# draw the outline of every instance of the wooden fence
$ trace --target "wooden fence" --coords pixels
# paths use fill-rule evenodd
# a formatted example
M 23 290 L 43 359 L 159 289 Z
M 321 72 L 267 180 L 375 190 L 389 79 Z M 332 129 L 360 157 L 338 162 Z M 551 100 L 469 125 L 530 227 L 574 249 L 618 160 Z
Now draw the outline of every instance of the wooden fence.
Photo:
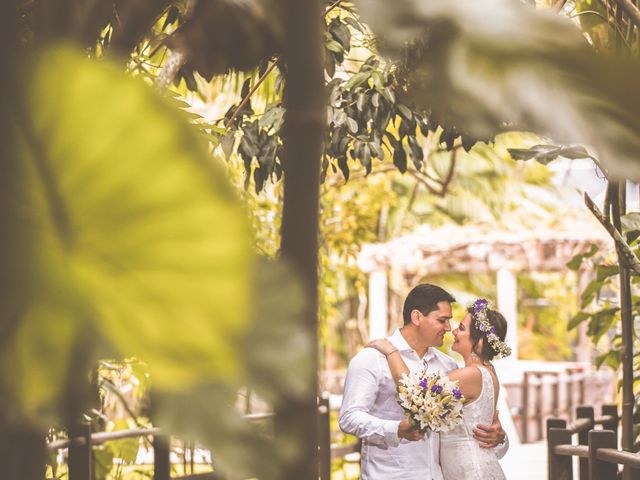
M 170 445 L 170 438 L 159 428 L 120 430 L 122 431 L 92 433 L 91 424 L 79 424 L 70 432 L 69 439 L 57 440 L 49 443 L 47 447 L 50 451 L 55 452 L 62 449 L 68 449 L 68 480 L 92 480 L 94 468 L 92 451 L 92 447 L 107 442 L 126 438 L 145 437 L 151 437 L 154 453 L 153 480 L 230 480 L 220 472 L 193 473 L 193 450 L 190 458 L 191 464 L 191 474 L 178 477 L 171 477 Z M 318 441 L 319 475 L 320 480 L 331 480 L 331 464 L 334 459 L 343 458 L 348 455 L 359 452 L 360 448 L 359 441 L 346 445 L 332 445 L 331 440 L 330 417 L 331 413 L 329 403 L 328 396 L 322 396 L 318 401 L 319 437 Z M 243 416 L 248 421 L 255 421 L 274 418 L 274 413 L 253 413 Z M 186 470 L 186 452 L 185 454 L 185 472 Z
M 618 480 L 619 466 L 623 466 L 625 473 L 624 479 L 640 479 L 640 454 L 618 450 L 618 428 L 619 418 L 616 405 L 605 405 L 602 409 L 602 415 L 595 418 L 593 407 L 582 406 L 576 408 L 576 420 L 570 425 L 563 419 L 551 418 L 547 420 L 548 474 L 548 480 L 573 480 L 573 457 L 579 457 L 578 466 L 580 480 Z M 577 445 L 572 442 L 573 436 L 577 436 Z
M 521 382 L 503 384 L 508 396 L 508 401 L 511 408 L 514 421 L 518 429 L 522 443 L 536 442 L 545 438 L 545 422 L 547 418 L 563 418 L 570 422 L 575 419 L 575 406 L 589 404 L 599 408 L 611 390 L 611 378 L 605 377 L 595 372 L 587 371 L 577 368 L 569 368 L 563 371 L 524 371 Z

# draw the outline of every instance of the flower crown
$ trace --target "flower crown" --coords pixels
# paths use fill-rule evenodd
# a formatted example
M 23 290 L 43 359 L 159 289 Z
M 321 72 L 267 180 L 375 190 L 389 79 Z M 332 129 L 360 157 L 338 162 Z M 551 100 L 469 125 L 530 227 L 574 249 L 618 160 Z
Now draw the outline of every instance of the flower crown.
M 477 327 L 486 337 L 488 342 L 496 353 L 496 358 L 503 358 L 509 356 L 512 352 L 511 348 L 495 334 L 495 326 L 491 325 L 487 318 L 488 302 L 486 299 L 480 298 L 475 300 L 471 307 L 472 313 L 472 317 Z

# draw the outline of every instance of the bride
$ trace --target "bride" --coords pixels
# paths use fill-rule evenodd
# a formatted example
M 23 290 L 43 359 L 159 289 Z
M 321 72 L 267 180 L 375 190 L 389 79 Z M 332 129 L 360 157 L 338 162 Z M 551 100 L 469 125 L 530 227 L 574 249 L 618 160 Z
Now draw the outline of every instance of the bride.
M 450 380 L 457 380 L 461 392 L 466 399 L 462 423 L 449 432 L 440 434 L 440 463 L 445 480 L 505 480 L 506 478 L 492 449 L 484 448 L 473 438 L 473 430 L 477 424 L 492 424 L 499 390 L 499 382 L 491 360 L 509 355 L 511 351 L 504 341 L 507 328 L 506 319 L 498 312 L 488 308 L 488 302 L 484 299 L 477 299 L 469 309 L 458 328 L 453 331 L 454 339 L 452 349 L 464 358 L 464 367 L 449 372 L 448 376 Z M 367 346 L 376 349 L 386 356 L 393 378 L 397 384 L 409 370 L 394 346 L 386 338 L 370 342 Z

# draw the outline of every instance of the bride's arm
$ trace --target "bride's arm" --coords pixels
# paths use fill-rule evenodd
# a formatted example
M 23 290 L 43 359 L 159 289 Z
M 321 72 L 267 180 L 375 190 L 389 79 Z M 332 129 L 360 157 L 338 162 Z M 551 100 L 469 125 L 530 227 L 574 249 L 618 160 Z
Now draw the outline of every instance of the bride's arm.
M 369 342 L 366 347 L 374 348 L 383 354 L 386 358 L 393 378 L 397 385 L 402 378 L 402 374 L 409 373 L 409 370 L 402 358 L 397 348 L 386 339 L 379 339 Z
M 403 360 L 398 350 L 397 349 L 386 355 L 387 361 L 394 380 L 397 385 L 402 378 L 403 374 L 408 374 L 409 370 L 407 366 Z

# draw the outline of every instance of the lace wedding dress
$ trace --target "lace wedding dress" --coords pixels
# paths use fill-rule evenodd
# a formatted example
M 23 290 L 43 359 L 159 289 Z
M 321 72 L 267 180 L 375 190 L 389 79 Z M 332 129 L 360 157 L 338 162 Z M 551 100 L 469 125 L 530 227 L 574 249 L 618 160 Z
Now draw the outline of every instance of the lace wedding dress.
M 480 396 L 472 402 L 464 406 L 462 423 L 446 434 L 440 434 L 440 462 L 445 480 L 507 480 L 495 455 L 493 449 L 481 448 L 478 443 L 473 437 L 473 430 L 477 424 L 489 425 L 493 422 L 494 406 L 494 389 L 491 373 L 484 367 L 478 367 L 482 375 L 482 390 Z

